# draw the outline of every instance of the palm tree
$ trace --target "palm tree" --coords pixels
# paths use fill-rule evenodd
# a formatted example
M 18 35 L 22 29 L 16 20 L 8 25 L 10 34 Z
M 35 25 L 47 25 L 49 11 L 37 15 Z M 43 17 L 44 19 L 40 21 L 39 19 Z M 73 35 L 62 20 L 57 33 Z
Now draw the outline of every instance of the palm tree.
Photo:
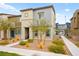
M 9 19 L 0 19 L 0 30 L 3 30 L 4 34 L 4 38 L 2 39 L 7 39 L 7 30 L 15 27 L 13 25 L 10 21 L 7 20 Z

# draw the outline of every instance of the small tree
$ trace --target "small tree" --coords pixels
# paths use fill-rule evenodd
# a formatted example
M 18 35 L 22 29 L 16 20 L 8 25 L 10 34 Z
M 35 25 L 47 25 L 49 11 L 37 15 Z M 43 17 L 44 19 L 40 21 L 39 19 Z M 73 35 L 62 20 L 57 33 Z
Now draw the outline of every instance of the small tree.
M 42 40 L 43 36 L 49 28 L 51 26 L 49 21 L 45 19 L 41 19 L 37 20 L 33 20 L 33 23 L 31 27 L 34 34 L 35 31 L 38 31 L 39 33 L 39 38 L 41 42 L 43 39 Z M 45 39 L 43 40 L 45 41 Z
M 11 28 L 15 28 L 14 27 L 12 23 L 7 20 L 9 19 L 0 19 L 0 30 L 3 30 L 4 32 L 4 39 L 7 39 L 7 30 Z

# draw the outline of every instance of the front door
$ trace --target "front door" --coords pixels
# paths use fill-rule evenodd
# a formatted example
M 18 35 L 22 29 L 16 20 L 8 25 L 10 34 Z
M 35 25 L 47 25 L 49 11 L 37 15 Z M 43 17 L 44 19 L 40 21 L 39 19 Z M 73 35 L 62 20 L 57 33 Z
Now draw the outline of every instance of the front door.
M 10 33 L 10 37 L 12 38 L 16 37 L 15 36 L 14 30 L 11 30 Z
M 29 39 L 29 28 L 25 28 L 25 39 Z

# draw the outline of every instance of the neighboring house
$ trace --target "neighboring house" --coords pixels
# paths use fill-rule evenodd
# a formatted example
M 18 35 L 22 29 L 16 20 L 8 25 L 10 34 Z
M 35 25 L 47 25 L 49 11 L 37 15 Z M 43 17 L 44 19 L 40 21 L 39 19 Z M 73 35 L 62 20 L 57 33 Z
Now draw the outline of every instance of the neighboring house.
M 6 13 L 0 13 L 0 20 L 5 20 L 5 19 L 8 19 L 9 16 L 11 16 L 11 14 L 6 14 Z M 4 34 L 3 30 L 0 31 L 0 40 L 3 38 L 3 34 Z M 8 34 L 7 35 L 8 35 Z M 8 36 L 9 37 L 9 36 Z
M 56 26 L 59 31 L 60 34 L 64 35 L 65 33 L 65 29 L 67 28 L 66 24 L 57 24 L 57 26 Z
M 73 39 L 79 39 L 79 9 L 77 9 L 74 13 L 72 18 L 71 19 L 71 32 Z
M 15 37 L 16 33 L 20 35 L 21 39 L 25 40 L 26 39 L 32 39 L 33 37 L 33 33 L 31 27 L 32 24 L 34 19 L 41 20 L 39 19 L 43 19 L 48 20 L 51 25 L 52 26 L 48 29 L 49 31 L 50 32 L 45 32 L 47 33 L 45 34 L 46 36 L 48 40 L 49 39 L 53 39 L 53 37 L 55 34 L 55 19 L 56 15 L 55 17 L 55 11 L 53 6 L 52 5 L 50 6 L 40 7 L 36 8 L 32 8 L 20 10 L 21 11 L 21 15 L 11 15 L 7 17 L 9 21 L 11 21 L 15 27 L 15 29 L 12 29 L 8 31 L 8 37 L 10 38 Z M 37 32 L 36 32 L 35 37 L 36 39 L 39 34 L 38 32 Z M 48 34 L 50 35 L 46 35 L 47 34 Z M 19 32 L 16 32 L 17 31 Z M 1 33 L 1 35 L 2 35 L 2 34 Z M 36 36 L 36 34 L 37 34 L 37 35 Z
M 21 15 L 13 15 L 8 17 L 8 22 L 9 20 L 12 24 L 13 26 L 14 24 L 14 28 L 12 28 L 8 31 L 10 32 L 8 33 L 10 38 L 12 38 L 16 36 L 18 34 L 21 38 L 21 22 L 20 21 Z
M 58 29 L 57 34 L 59 33 L 63 35 L 66 35 L 68 33 L 64 31 L 70 29 L 70 23 L 67 22 L 66 24 L 62 24 L 56 23 L 56 29 L 57 31 Z
M 68 29 L 72 28 L 71 27 L 71 23 L 67 22 L 66 24 Z

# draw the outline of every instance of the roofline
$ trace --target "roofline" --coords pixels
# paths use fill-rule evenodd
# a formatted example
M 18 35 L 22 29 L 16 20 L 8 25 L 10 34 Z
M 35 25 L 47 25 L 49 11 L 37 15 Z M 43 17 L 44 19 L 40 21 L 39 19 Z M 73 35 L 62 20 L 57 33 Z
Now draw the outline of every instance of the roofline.
M 72 16 L 70 20 L 74 19 L 73 18 Z
M 13 14 L 2 13 L 0 13 L 0 15 L 11 15 Z
M 48 5 L 50 6 L 45 6 L 36 8 L 32 8 L 24 9 L 20 10 L 21 12 L 31 10 L 37 10 L 41 9 L 52 8 L 54 12 L 55 15 L 55 10 L 53 5 Z
M 55 11 L 53 5 L 49 5 L 49 6 L 40 7 L 36 8 L 32 8 L 24 9 L 20 10 L 21 12 L 31 10 L 36 10 L 48 8 L 53 8 L 54 12 Z
M 9 16 L 8 18 L 17 17 L 21 17 L 21 15 L 11 15 L 13 16 Z

